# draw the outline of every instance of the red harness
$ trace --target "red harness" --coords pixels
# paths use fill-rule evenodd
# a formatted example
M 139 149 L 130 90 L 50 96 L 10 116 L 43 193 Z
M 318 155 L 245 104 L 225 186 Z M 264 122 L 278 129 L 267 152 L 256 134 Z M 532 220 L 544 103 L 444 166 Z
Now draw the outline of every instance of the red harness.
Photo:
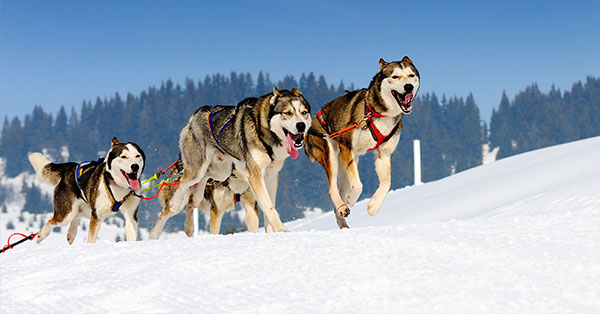
M 326 119 L 322 111 L 327 105 L 326 103 L 316 114 L 317 119 L 321 124 L 326 132 L 328 133 L 330 138 L 334 138 L 343 134 L 355 128 L 359 127 L 361 122 L 366 120 L 367 125 L 372 136 L 376 143 L 374 147 L 368 150 L 369 151 L 377 149 L 380 145 L 388 141 L 395 133 L 398 129 L 400 125 L 400 120 L 396 124 L 390 133 L 386 136 L 383 135 L 375 125 L 372 118 L 382 118 L 388 116 L 378 113 L 373 110 L 371 106 L 365 105 L 365 115 L 360 121 L 356 121 L 350 126 L 340 130 L 332 133 L 329 129 Z
M 400 124 L 400 119 L 398 122 L 387 136 L 384 136 L 375 125 L 372 118 L 382 118 L 388 116 L 381 114 L 374 111 L 371 106 L 366 107 L 367 117 L 367 125 L 370 131 L 373 138 L 376 142 L 376 145 L 372 148 L 367 151 L 376 150 L 380 145 L 388 141 L 396 132 Z

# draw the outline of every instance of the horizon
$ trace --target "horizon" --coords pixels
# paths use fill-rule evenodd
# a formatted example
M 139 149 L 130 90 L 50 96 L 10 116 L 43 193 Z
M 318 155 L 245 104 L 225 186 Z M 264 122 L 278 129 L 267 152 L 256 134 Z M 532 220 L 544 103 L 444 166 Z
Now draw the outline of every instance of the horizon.
M 113 97 L 115 93 L 136 95 L 169 79 L 183 86 L 187 77 L 196 82 L 212 74 L 250 73 L 255 81 L 260 70 L 275 82 L 290 74 L 298 80 L 302 73 L 322 75 L 336 87 L 342 80 L 346 86 L 366 87 L 377 70 L 379 57 L 388 61 L 397 60 L 408 54 L 421 73 L 421 94 L 434 93 L 439 96 L 466 98 L 471 93 L 479 109 L 481 121 L 489 122 L 492 110 L 498 107 L 504 90 L 512 101 L 516 94 L 534 83 L 545 94 L 553 85 L 563 93 L 579 81 L 584 82 L 588 76 L 599 76 L 590 69 L 600 69 L 600 43 L 592 38 L 600 37 L 594 12 L 598 12 L 600 2 L 576 1 L 566 7 L 560 2 L 534 1 L 523 3 L 516 1 L 497 3 L 466 1 L 451 3 L 432 1 L 413 3 L 341 1 L 291 3 L 274 1 L 213 3 L 189 1 L 168 2 L 108 1 L 99 4 L 68 1 L 54 3 L 41 1 L 11 2 L 2 0 L 0 4 L 1 34 L 0 118 L 22 118 L 38 104 L 47 112 L 56 114 L 61 106 L 79 111 L 83 101 Z

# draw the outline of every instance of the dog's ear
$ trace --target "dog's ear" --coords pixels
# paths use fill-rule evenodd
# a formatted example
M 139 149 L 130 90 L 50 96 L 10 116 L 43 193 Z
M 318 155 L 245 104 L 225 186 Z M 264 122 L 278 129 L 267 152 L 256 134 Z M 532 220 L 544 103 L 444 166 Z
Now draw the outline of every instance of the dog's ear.
M 381 70 L 390 63 L 386 62 L 383 58 L 380 58 L 379 62 L 380 66 L 380 70 Z
M 412 60 L 407 56 L 404 56 L 404 57 L 401 62 L 404 63 L 406 63 L 413 64 Z
M 273 95 L 270 100 L 270 105 L 274 105 L 278 97 L 282 97 L 283 96 L 281 92 L 274 86 L 273 91 Z
M 302 92 L 295 88 L 292 88 L 292 93 L 293 95 L 298 97 L 301 96 L 302 96 Z
M 116 137 L 113 137 L 111 147 L 113 147 L 117 145 L 121 144 Z

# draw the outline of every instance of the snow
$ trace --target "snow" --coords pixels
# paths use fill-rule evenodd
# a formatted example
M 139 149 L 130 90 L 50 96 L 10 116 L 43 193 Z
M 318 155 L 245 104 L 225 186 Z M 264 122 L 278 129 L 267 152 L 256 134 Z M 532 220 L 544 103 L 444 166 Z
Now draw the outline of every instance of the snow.
M 487 143 L 482 145 L 482 164 L 485 165 L 493 162 L 497 160 L 497 155 L 499 151 L 499 147 L 496 147 L 490 150 L 490 145 L 491 144 Z
M 0 256 L 0 313 L 43 312 L 231 312 L 292 313 L 455 312 L 600 312 L 600 187 L 600 137 L 544 149 L 501 160 L 436 181 L 391 192 L 377 216 L 371 218 L 366 212 L 366 200 L 355 205 L 348 220 L 351 230 L 337 230 L 331 211 L 288 223 L 289 233 L 267 234 L 201 235 L 193 238 L 175 237 L 155 241 L 119 242 L 104 240 L 91 245 L 81 243 L 51 247 L 26 243 Z

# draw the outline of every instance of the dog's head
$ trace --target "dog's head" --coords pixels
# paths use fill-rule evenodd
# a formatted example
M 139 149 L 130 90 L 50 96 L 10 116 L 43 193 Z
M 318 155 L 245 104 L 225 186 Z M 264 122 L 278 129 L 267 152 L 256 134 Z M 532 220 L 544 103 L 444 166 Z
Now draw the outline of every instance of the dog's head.
M 275 86 L 270 101 L 270 106 L 269 123 L 271 131 L 285 143 L 285 147 L 289 155 L 295 160 L 298 156 L 298 149 L 304 145 L 304 141 L 305 135 L 311 125 L 310 106 L 299 90 L 293 87 L 292 91 L 285 90 L 279 91 Z
M 419 88 L 420 82 L 419 72 L 409 58 L 406 55 L 401 61 L 387 62 L 382 59 L 379 60 L 380 67 L 379 71 L 372 80 L 371 86 L 378 86 L 381 97 L 390 115 L 395 115 L 394 113 L 410 114 L 412 110 L 412 103 Z
M 136 144 L 131 142 L 125 143 L 119 142 L 116 137 L 112 139 L 111 147 L 106 158 L 106 170 L 111 174 L 117 185 L 127 188 L 128 187 L 134 190 L 140 189 L 140 181 L 139 181 L 145 165 L 145 155 L 141 148 Z

